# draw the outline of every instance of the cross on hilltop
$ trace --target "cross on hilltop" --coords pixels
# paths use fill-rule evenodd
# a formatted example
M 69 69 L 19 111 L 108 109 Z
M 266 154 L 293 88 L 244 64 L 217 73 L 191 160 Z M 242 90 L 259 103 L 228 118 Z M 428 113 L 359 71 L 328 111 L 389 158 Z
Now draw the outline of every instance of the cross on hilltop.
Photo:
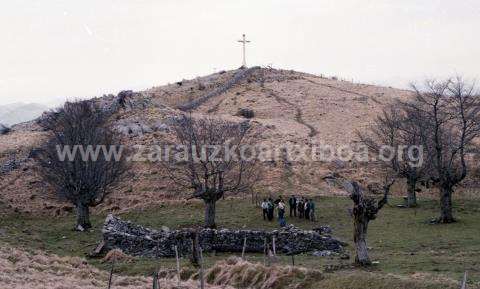
M 251 41 L 246 40 L 246 37 L 244 33 L 242 36 L 243 37 L 242 40 L 238 40 L 238 42 L 242 43 L 243 47 L 243 58 L 242 67 L 246 67 L 246 43 L 250 43 Z

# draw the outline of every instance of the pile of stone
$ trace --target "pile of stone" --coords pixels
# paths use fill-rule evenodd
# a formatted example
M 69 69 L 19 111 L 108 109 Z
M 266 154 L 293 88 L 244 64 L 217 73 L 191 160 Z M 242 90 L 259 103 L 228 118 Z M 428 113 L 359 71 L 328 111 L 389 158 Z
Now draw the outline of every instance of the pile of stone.
M 0 163 L 0 175 L 7 174 L 15 170 L 20 168 L 22 164 L 26 162 L 28 160 L 25 158 L 18 158 L 16 154 L 12 154 L 8 156 L 7 156 L 6 160 Z
M 273 231 L 253 230 L 211 229 L 188 229 L 170 230 L 166 228 L 158 230 L 149 229 L 110 215 L 106 218 L 103 230 L 103 250 L 121 249 L 124 253 L 135 256 L 156 257 L 175 257 L 175 246 L 177 246 L 180 255 L 190 255 L 192 251 L 192 241 L 198 237 L 198 243 L 204 252 L 242 252 L 245 237 L 246 241 L 245 252 L 264 253 L 265 243 L 271 248 L 274 238 L 277 253 L 296 254 L 326 250 L 338 253 L 342 253 L 346 244 L 322 232 L 330 232 L 328 228 L 324 227 L 314 230 L 301 230 L 292 226 Z
M 157 121 L 149 123 L 146 121 L 139 118 L 130 118 L 128 119 L 123 119 L 116 121 L 113 125 L 113 130 L 126 136 L 141 136 L 145 134 L 151 133 L 155 131 L 161 131 L 165 132 L 169 130 L 168 125 L 161 121 Z

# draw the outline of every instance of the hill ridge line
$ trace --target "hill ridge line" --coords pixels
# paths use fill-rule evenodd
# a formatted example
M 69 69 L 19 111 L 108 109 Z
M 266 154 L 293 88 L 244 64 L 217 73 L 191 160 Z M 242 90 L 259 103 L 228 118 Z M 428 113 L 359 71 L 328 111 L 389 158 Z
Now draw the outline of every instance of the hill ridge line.
M 333 89 L 335 89 L 339 91 L 347 93 L 352 94 L 363 97 L 372 98 L 374 98 L 370 95 L 369 95 L 353 91 L 337 87 L 333 85 L 320 83 L 305 77 L 302 78 L 309 82 L 314 84 L 326 87 Z

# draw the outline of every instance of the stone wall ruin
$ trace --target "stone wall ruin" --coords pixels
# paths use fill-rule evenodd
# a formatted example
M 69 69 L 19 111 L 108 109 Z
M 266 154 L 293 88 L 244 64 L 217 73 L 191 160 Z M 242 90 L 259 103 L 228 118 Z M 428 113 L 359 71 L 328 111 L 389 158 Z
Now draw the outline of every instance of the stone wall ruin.
M 198 233 L 199 244 L 204 252 L 242 252 L 244 240 L 246 236 L 246 252 L 259 253 L 264 252 L 264 243 L 271 244 L 274 237 L 277 253 L 290 254 L 298 254 L 325 250 L 343 254 L 345 244 L 329 235 L 329 227 L 323 227 L 313 230 L 301 230 L 291 225 L 285 228 L 271 231 L 257 230 L 211 229 L 188 229 L 170 230 L 166 228 L 155 230 L 146 228 L 121 219 L 110 214 L 106 219 L 102 230 L 104 250 L 121 249 L 124 253 L 135 256 L 154 257 L 175 257 L 175 246 L 177 246 L 180 255 L 185 256 L 190 255 L 192 251 L 192 241 Z

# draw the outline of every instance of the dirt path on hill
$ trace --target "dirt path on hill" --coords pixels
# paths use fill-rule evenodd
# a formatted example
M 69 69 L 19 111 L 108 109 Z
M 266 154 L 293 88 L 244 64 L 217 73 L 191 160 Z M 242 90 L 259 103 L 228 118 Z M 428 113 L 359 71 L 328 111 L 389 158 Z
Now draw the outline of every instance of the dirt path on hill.
M 284 103 L 291 106 L 295 109 L 296 113 L 295 114 L 295 121 L 305 126 L 310 130 L 309 135 L 309 137 L 313 137 L 318 134 L 318 132 L 313 125 L 310 124 L 306 122 L 303 118 L 303 113 L 301 109 L 298 105 L 291 102 L 285 98 L 282 97 L 276 93 L 271 89 L 265 89 L 270 95 L 270 96 L 274 97 L 276 101 L 280 103 Z

